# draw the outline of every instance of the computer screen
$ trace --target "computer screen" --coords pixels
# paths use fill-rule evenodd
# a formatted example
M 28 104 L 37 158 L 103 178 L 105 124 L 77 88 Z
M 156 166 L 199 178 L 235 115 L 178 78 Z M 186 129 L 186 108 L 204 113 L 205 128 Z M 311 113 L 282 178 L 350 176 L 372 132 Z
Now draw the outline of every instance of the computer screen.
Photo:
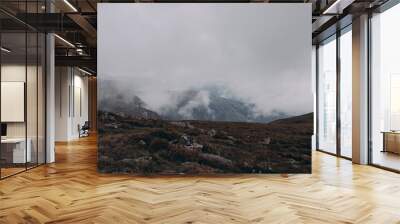
M 7 124 L 5 123 L 1 123 L 1 136 L 7 136 Z

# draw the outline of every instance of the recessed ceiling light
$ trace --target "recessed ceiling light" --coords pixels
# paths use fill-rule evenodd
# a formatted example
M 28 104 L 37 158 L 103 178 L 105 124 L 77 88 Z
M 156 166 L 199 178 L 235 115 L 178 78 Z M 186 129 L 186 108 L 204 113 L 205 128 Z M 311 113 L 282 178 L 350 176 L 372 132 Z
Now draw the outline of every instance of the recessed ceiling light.
M 333 3 L 329 5 L 327 9 L 324 10 L 322 14 L 326 15 L 331 14 L 335 15 L 342 14 L 344 9 L 345 9 L 351 5 L 352 3 L 356 1 L 357 0 L 337 0 L 333 2 Z
M 331 13 L 330 11 L 336 7 L 338 6 L 338 5 L 341 1 L 342 0 L 337 0 L 332 4 L 325 10 L 324 11 L 322 14 L 326 14 Z
M 88 74 L 86 75 L 92 76 L 92 73 L 89 72 L 85 70 L 78 67 L 78 70 L 84 73 L 84 74 Z
M 74 12 L 78 12 L 78 11 L 68 0 L 64 0 L 64 3 L 68 5 Z
M 1 51 L 8 53 L 9 53 L 11 52 L 12 51 L 4 47 L 1 47 Z
M 74 46 L 73 44 L 62 37 L 56 34 L 53 35 L 63 42 L 73 48 L 75 48 L 75 44 Z

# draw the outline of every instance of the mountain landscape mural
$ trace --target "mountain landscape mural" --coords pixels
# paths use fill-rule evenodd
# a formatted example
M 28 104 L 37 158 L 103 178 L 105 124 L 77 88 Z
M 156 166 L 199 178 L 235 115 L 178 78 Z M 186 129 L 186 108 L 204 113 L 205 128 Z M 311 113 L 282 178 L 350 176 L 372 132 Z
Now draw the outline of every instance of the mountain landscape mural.
M 308 34 L 297 34 L 298 26 L 309 26 L 308 22 L 282 21 L 281 27 L 289 27 L 287 32 L 280 30 L 272 35 L 270 30 L 277 30 L 276 20 L 280 15 L 278 6 L 254 7 L 250 5 L 238 7 L 231 4 L 204 4 L 200 5 L 186 4 L 175 4 L 168 7 L 131 6 L 125 7 L 114 5 L 120 13 L 112 14 L 107 10 L 100 8 L 99 24 L 104 31 L 99 33 L 99 97 L 98 101 L 99 139 L 98 168 L 100 172 L 111 173 L 152 174 L 209 174 L 244 173 L 311 173 L 311 137 L 313 133 L 313 125 L 310 58 L 304 56 L 310 50 L 307 43 L 312 39 Z M 113 26 L 128 21 L 134 21 L 134 25 L 130 31 Z M 294 36 L 292 40 L 278 49 L 273 41 Z M 308 19 L 308 12 L 289 7 L 293 14 Z M 126 35 L 117 42 L 112 41 L 115 34 L 123 31 Z M 179 15 L 186 17 L 185 23 L 179 19 Z M 162 17 L 155 21 L 150 15 Z M 264 23 L 275 19 L 274 24 Z M 251 21 L 254 27 L 247 25 Z M 101 53 L 108 52 L 108 56 Z

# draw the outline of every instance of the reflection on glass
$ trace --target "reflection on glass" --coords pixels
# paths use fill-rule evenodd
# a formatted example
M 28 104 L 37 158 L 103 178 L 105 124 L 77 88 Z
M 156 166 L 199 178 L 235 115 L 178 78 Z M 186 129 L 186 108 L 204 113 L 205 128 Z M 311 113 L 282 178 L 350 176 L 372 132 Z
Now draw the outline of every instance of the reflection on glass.
M 319 73 L 318 82 L 319 96 L 318 111 L 319 120 L 318 127 L 318 145 L 319 149 L 332 153 L 336 153 L 336 41 L 334 36 L 331 41 L 319 46 L 318 51 L 318 60 L 319 68 L 318 75 Z
M 21 23 L 12 23 L 12 30 L 7 30 L 3 27 L 0 28 L 1 46 L 1 56 L 0 60 L 1 72 L 1 124 L 0 165 L 0 178 L 14 174 L 36 166 L 45 162 L 45 65 L 45 35 L 29 28 Z M 45 0 L 36 0 L 34 1 L 1 1 L 0 5 L 9 9 L 21 16 L 26 12 L 31 13 L 45 13 Z M 0 12 L 0 17 L 5 21 L 13 21 L 13 18 Z
M 38 37 L 38 70 L 37 83 L 38 97 L 37 99 L 38 103 L 37 108 L 38 108 L 37 112 L 38 118 L 38 133 L 37 140 L 38 154 L 37 159 L 38 164 L 42 164 L 45 163 L 45 61 L 46 57 L 45 50 L 45 35 L 39 32 Z
M 373 51 L 372 59 L 371 96 L 372 140 L 372 163 L 393 169 L 400 170 L 400 107 L 399 103 L 400 95 L 400 65 L 399 61 L 400 43 L 400 32 L 398 32 L 398 25 L 400 22 L 400 5 L 398 5 L 380 14 L 375 15 L 372 19 L 372 53 Z
M 399 98 L 400 94 L 400 73 L 398 74 L 391 74 L 390 77 L 390 130 L 400 130 L 400 102 Z
M 30 159 L 28 160 L 27 167 L 30 168 L 36 166 L 38 157 L 37 136 L 38 129 L 37 125 L 37 115 L 37 90 L 38 68 L 37 64 L 38 62 L 37 49 L 38 41 L 38 37 L 36 32 L 28 32 L 27 35 L 27 82 L 26 81 L 27 89 L 27 97 L 26 101 L 27 105 L 26 109 L 27 111 L 27 138 L 28 150 L 30 147 Z
M 341 68 L 340 77 L 340 109 L 341 133 L 341 155 L 347 157 L 352 158 L 352 34 L 351 30 L 341 35 L 340 40 L 340 70 Z
M 1 171 L 2 177 L 8 176 L 25 170 L 26 166 L 26 162 L 29 162 L 31 158 L 31 152 L 26 140 L 25 98 L 26 84 L 26 54 L 25 33 L 2 33 L 1 38 L 1 43 L 3 48 L 6 47 L 9 51 L 2 51 L 1 64 L 1 118 L 2 128 L 1 151 L 2 170 Z

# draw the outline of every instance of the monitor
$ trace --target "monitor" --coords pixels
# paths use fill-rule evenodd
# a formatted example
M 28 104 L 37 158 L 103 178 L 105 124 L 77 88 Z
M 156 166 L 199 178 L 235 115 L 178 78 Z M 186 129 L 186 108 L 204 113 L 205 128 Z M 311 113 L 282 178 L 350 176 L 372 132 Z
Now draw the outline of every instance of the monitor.
M 7 136 L 7 124 L 5 123 L 1 123 L 1 136 Z

